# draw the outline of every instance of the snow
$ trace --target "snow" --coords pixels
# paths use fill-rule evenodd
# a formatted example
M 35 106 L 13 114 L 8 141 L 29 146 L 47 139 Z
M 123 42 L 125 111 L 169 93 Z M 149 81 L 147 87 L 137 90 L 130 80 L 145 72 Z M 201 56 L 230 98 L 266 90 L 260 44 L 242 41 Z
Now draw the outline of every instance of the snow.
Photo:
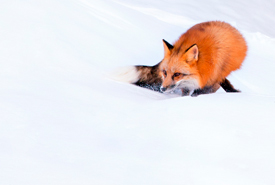
M 0 184 L 24 185 L 47 184 L 101 184 L 138 185 L 142 184 L 227 185 L 272 185 L 275 181 L 275 117 L 275 80 L 274 76 L 275 60 L 275 2 L 266 0 L 240 1 L 232 1 L 202 0 L 185 2 L 177 0 L 166 1 L 146 0 L 57 0 L 41 1 L 29 0 L 23 1 L 15 0 L 11 1 L 3 0 L 0 9 L 0 133 Z M 110 72 L 120 67 L 142 64 L 153 65 L 161 61 L 163 53 L 162 38 L 172 43 L 186 30 L 194 24 L 211 20 L 222 20 L 230 23 L 239 29 L 247 41 L 249 49 L 247 57 L 241 69 L 231 74 L 228 79 L 243 93 L 229 94 L 220 89 L 217 93 L 194 97 L 182 97 L 175 95 L 166 95 L 110 79 Z

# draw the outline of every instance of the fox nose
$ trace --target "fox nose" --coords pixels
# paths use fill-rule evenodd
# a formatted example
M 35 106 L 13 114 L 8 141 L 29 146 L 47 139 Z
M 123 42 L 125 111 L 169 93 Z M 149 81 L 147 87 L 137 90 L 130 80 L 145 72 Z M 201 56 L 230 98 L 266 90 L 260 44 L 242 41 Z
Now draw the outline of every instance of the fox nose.
M 165 92 L 167 89 L 167 88 L 162 86 L 160 89 L 161 92 Z

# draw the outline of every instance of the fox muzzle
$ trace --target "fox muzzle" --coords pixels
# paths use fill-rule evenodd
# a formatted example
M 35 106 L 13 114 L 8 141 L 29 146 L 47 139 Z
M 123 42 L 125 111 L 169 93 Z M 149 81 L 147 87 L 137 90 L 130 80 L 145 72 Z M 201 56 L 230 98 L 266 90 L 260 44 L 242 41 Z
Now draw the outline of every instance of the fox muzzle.
M 174 83 L 173 85 L 165 87 L 161 86 L 160 89 L 161 92 L 172 91 L 176 86 Z
M 163 92 L 164 92 L 168 89 L 164 87 L 160 87 L 160 91 Z

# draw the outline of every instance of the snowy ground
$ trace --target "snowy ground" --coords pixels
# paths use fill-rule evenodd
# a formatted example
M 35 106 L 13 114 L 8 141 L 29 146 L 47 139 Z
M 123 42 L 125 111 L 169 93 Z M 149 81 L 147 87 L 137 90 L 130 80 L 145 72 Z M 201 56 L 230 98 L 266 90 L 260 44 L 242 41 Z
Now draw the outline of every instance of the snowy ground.
M 275 2 L 266 0 L 226 1 L 206 0 L 189 1 L 175 0 L 168 1 L 146 0 L 65 0 L 50 0 L 46 1 L 28 0 L 2 0 L 0 10 L 0 183 L 7 185 L 59 185 L 63 184 L 142 185 L 245 185 L 273 185 L 275 181 L 275 73 Z M 229 78 L 236 88 L 243 91 L 238 94 L 229 94 L 220 90 L 214 94 L 200 96 L 195 98 L 164 95 L 128 84 L 116 82 L 107 77 L 109 72 L 118 67 L 139 64 L 154 65 L 162 59 L 163 51 L 161 39 L 165 39 L 172 43 L 186 30 L 194 24 L 211 20 L 222 20 L 230 23 L 239 29 L 247 40 L 249 49 L 248 55 L 241 70 L 234 72 Z

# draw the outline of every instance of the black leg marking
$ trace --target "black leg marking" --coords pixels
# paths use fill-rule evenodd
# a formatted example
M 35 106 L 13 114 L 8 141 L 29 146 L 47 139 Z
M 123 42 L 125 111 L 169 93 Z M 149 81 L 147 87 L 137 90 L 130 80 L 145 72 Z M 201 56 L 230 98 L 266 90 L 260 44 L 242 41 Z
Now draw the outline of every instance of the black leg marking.
M 181 89 L 182 93 L 182 96 L 186 96 L 189 95 L 190 91 L 189 89 L 183 89 L 185 88 Z
M 241 92 L 239 90 L 235 89 L 233 85 L 231 84 L 229 80 L 225 78 L 223 82 L 220 83 L 221 87 L 227 92 Z
M 194 91 L 191 96 L 194 97 L 196 97 L 201 94 L 206 94 L 211 93 L 212 87 L 205 87 L 202 89 L 198 89 L 194 90 Z

